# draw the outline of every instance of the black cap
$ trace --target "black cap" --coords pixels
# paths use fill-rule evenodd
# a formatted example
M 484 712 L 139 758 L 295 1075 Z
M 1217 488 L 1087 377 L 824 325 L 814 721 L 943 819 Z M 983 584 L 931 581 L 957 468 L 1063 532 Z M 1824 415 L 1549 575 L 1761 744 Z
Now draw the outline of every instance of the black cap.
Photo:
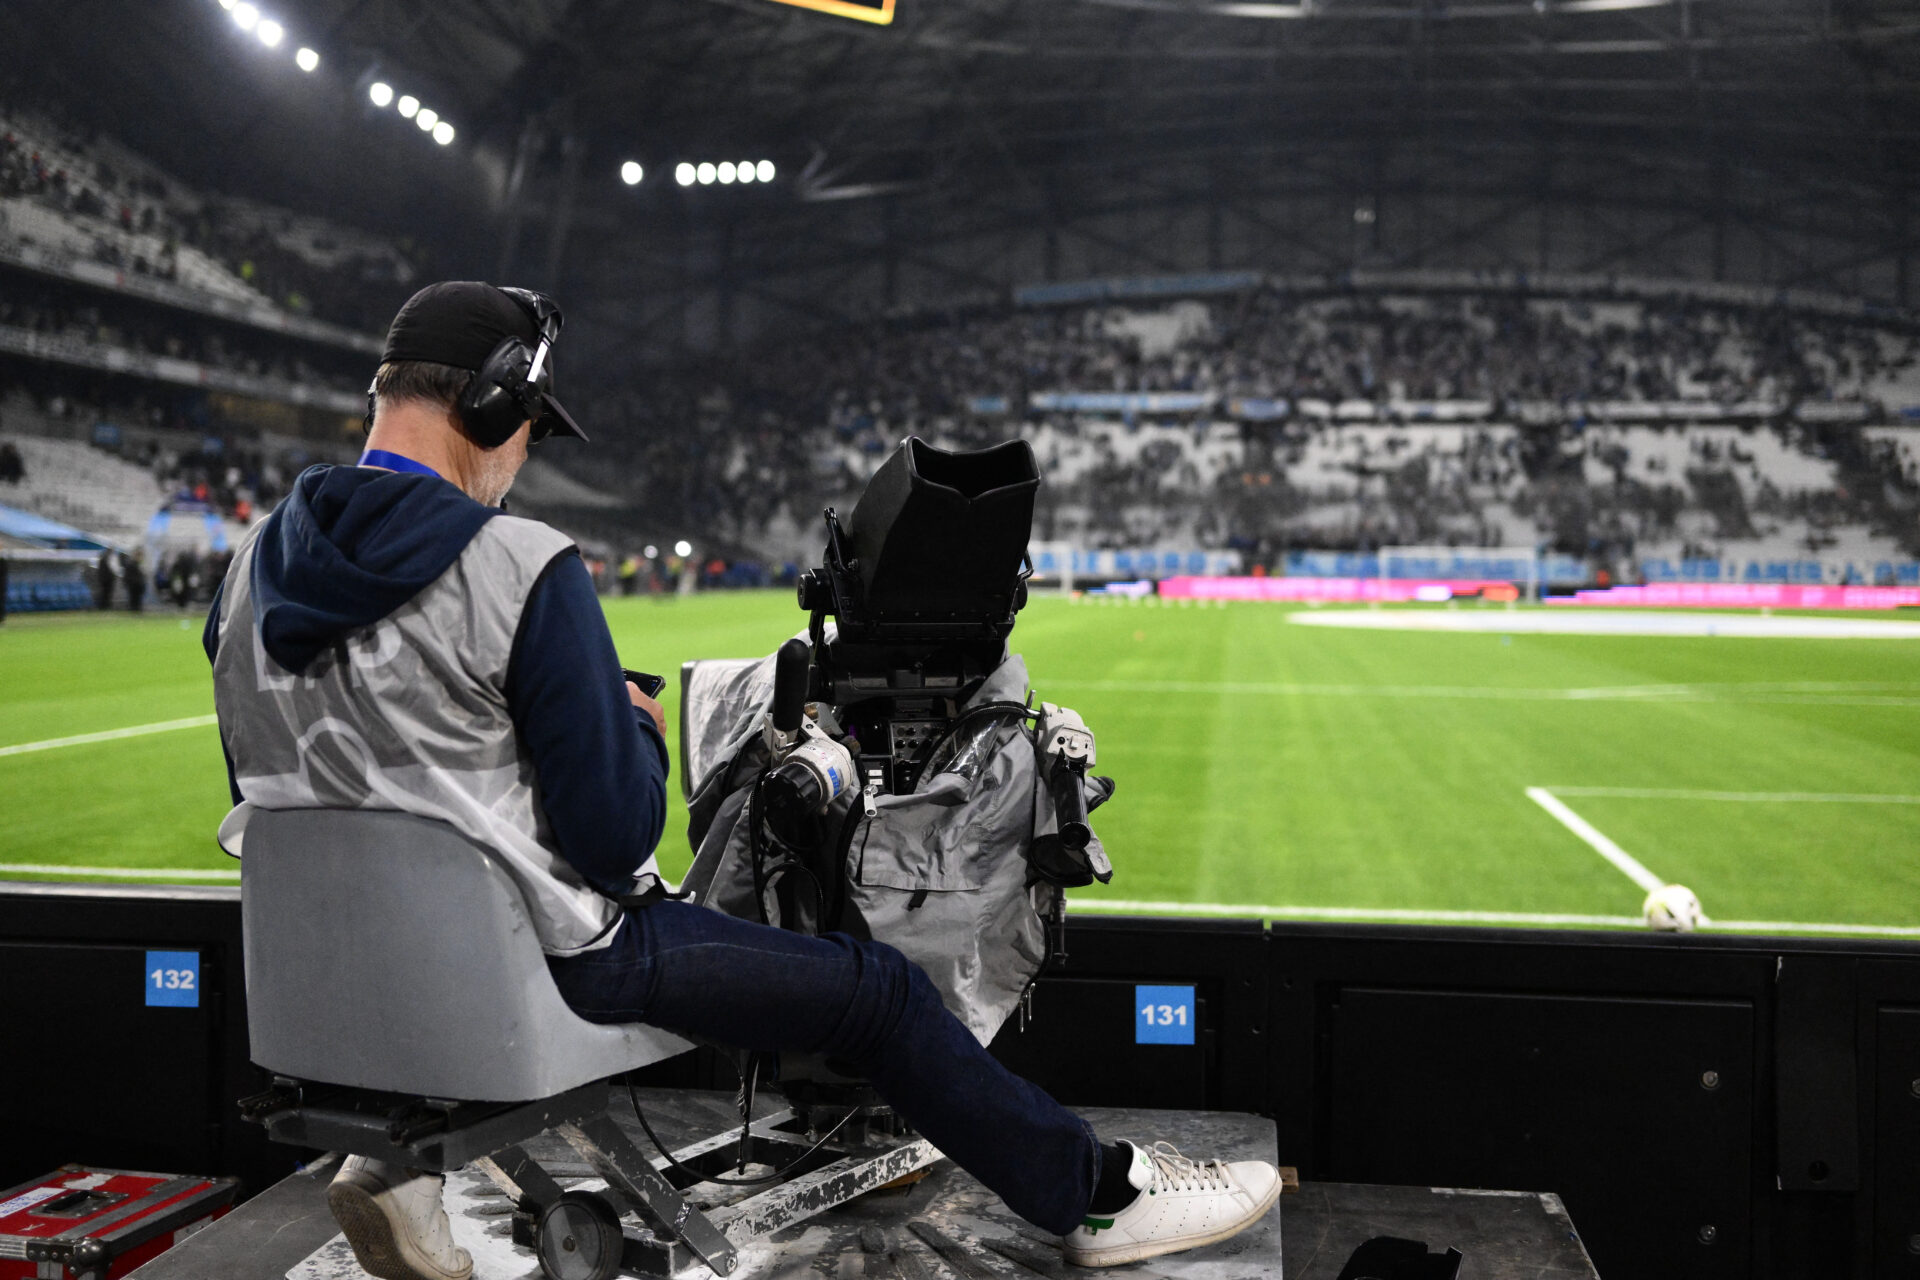
M 540 341 L 540 325 L 534 313 L 507 292 L 486 282 L 448 281 L 430 285 L 417 292 L 400 308 L 389 329 L 380 361 L 427 361 L 478 372 L 503 338 L 518 337 L 531 349 Z M 552 394 L 554 357 L 550 348 L 546 361 L 547 375 L 542 397 L 552 432 L 587 439 L 585 433 Z

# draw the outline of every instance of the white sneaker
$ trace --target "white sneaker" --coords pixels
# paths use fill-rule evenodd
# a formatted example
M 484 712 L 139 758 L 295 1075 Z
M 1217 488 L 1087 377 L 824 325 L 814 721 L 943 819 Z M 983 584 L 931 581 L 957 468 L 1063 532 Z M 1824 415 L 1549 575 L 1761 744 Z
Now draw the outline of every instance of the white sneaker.
M 1128 1142 L 1134 1157 L 1127 1180 L 1141 1192 L 1132 1204 L 1109 1217 L 1091 1214 L 1062 1241 L 1067 1262 L 1090 1267 L 1113 1266 L 1224 1240 L 1255 1224 L 1272 1207 L 1282 1188 L 1278 1170 L 1268 1162 L 1193 1162 L 1164 1141 L 1147 1148 Z
M 474 1265 L 468 1251 L 454 1243 L 442 1201 L 443 1177 L 360 1156 L 349 1156 L 333 1180 L 327 1194 L 328 1206 L 351 1246 L 362 1269 L 380 1280 L 469 1280 Z

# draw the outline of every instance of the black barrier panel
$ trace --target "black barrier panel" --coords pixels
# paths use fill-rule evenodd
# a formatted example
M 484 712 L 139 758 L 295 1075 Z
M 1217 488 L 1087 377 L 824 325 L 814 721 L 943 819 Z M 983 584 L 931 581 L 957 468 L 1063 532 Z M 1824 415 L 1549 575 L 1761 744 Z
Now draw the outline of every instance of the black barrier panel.
M 1876 1047 L 1873 1091 L 1876 1121 L 1872 1127 L 1877 1147 L 1877 1190 L 1874 1207 L 1875 1278 L 1911 1280 L 1920 1276 L 1920 1006 L 1886 1006 L 1878 1009 L 1875 1031 Z
M 1024 1030 L 1018 1016 L 994 1039 L 993 1052 L 1011 1070 L 1042 1085 L 1053 1096 L 1071 1106 L 1139 1107 L 1190 1110 L 1217 1109 L 1217 1088 L 1210 1087 L 1218 1067 L 1217 981 L 1179 982 L 1174 989 L 1193 992 L 1193 1005 L 1156 1004 L 1154 1010 L 1190 1010 L 1191 1022 L 1148 1027 L 1149 1033 L 1190 1030 L 1193 1035 L 1164 1036 L 1144 1043 L 1138 1038 L 1142 1021 L 1135 996 L 1143 986 L 1130 980 L 1055 977 L 1036 982 Z
M 238 890 L 12 884 L 0 886 L 0 1023 L 9 1029 L 0 1059 L 0 1093 L 12 1102 L 0 1144 L 0 1187 L 18 1184 L 71 1160 L 98 1166 L 242 1177 L 244 1195 L 260 1190 L 293 1169 L 297 1153 L 270 1145 L 259 1128 L 240 1124 L 233 1100 L 264 1087 L 265 1077 L 248 1062 Z
M 1005 1028 L 995 1051 L 1070 1101 L 1247 1110 L 1275 1117 L 1280 1158 L 1310 1182 L 1355 1173 L 1432 1185 L 1471 1181 L 1498 1188 L 1545 1187 L 1562 1193 L 1604 1276 L 1747 1274 L 1757 1279 L 1920 1276 L 1920 1093 L 1920 945 L 1891 943 L 1308 925 L 1073 917 L 1067 965 L 1040 978 L 1029 1029 Z M 0 1177 L 19 1182 L 65 1160 L 240 1176 L 255 1191 L 291 1167 L 294 1157 L 239 1120 L 232 1101 L 265 1083 L 247 1061 L 238 897 L 233 891 L 0 885 L 0 1014 L 9 1030 L 0 1076 L 15 1117 L 0 1148 Z M 732 1069 L 709 1050 L 662 1064 L 663 1083 L 732 1087 Z M 182 961 L 148 953 L 195 953 L 200 1004 L 179 1004 Z M 1838 1081 L 1853 1107 L 1795 1105 L 1796 1094 Z M 1178 1008 L 1189 1007 L 1193 1044 L 1182 1043 Z M 1141 987 L 1159 988 L 1146 1019 Z M 1796 1166 L 1808 1190 L 1785 1185 Z
M 1267 1111 L 1267 1007 L 1266 936 L 1254 922 L 1198 922 L 1072 917 L 1068 962 L 1046 970 L 1034 985 L 1026 1028 L 1016 1013 L 991 1046 L 1000 1059 L 1068 1104 Z M 1192 1044 L 1183 1044 L 1177 993 L 1192 987 Z M 1167 988 L 1167 995 L 1152 997 L 1152 1015 L 1142 1013 L 1151 988 Z
M 1640 1277 L 1730 1277 L 1746 1275 L 1750 1246 L 1753 1013 L 1746 1003 L 1468 993 L 1352 987 L 1338 991 L 1329 1008 L 1328 1175 L 1343 1181 L 1553 1191 L 1561 1195 L 1603 1274 Z
M 71 1161 L 115 1167 L 168 1169 L 165 1159 L 189 1158 L 193 1170 L 212 1171 L 219 1159 L 218 1132 L 208 1113 L 210 1069 L 227 1016 L 223 990 L 159 988 L 174 1004 L 149 1005 L 145 947 L 47 943 L 0 943 L 0 1025 L 8 1026 L 8 1074 L 20 1070 L 21 1058 L 55 1067 L 55 1079 L 38 1081 L 25 1092 L 8 1091 L 13 1101 L 0 1144 L 0 1187 L 16 1184 Z M 71 1016 L 76 1006 L 87 1009 L 83 1020 Z M 184 969 L 169 970 L 177 984 Z

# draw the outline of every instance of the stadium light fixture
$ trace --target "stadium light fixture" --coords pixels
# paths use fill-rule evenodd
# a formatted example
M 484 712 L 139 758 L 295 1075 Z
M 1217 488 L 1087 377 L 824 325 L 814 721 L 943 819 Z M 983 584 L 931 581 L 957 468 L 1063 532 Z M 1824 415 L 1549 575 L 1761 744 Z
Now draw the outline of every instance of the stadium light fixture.
M 736 164 L 736 175 L 739 182 L 750 183 L 756 181 L 757 173 L 754 163 L 749 161 L 743 161 Z
M 263 19 L 257 24 L 256 34 L 261 43 L 269 48 L 277 48 L 284 37 L 284 27 L 277 21 L 270 19 Z
M 693 185 L 696 180 L 696 170 L 693 164 L 686 162 L 681 162 L 675 166 L 675 178 L 677 183 L 684 187 Z
M 731 162 L 721 162 L 717 167 L 717 179 L 723 185 L 731 185 L 735 180 L 736 176 L 735 165 Z
M 295 57 L 296 65 L 304 72 L 312 73 L 319 64 L 320 58 L 316 51 L 307 47 L 302 47 L 297 52 Z
M 424 132 L 430 133 L 439 120 L 438 114 L 431 109 L 422 107 L 417 113 L 415 120 L 417 126 Z
M 235 5 L 232 11 L 233 18 L 237 26 L 243 31 L 253 31 L 259 21 L 260 15 L 258 7 L 251 3 L 242 2 Z
M 769 160 L 760 160 L 756 166 L 756 176 L 760 182 L 765 183 L 773 181 L 776 172 L 775 165 Z
M 638 185 L 642 181 L 644 174 L 643 167 L 637 162 L 629 160 L 621 164 L 619 172 L 622 182 L 630 186 Z
M 716 180 L 717 174 L 716 166 L 709 162 L 702 162 L 697 166 L 696 173 L 697 181 L 702 185 L 710 185 Z
M 221 7 L 230 12 L 235 6 L 237 0 L 219 0 Z
M 444 146 L 449 145 L 455 137 L 455 130 L 451 124 L 443 120 L 434 126 L 432 133 L 434 141 L 438 144 Z
M 683 539 L 676 542 L 674 548 L 675 554 L 684 557 L 691 555 L 693 548 L 690 542 Z
M 890 25 L 894 18 L 895 0 L 866 0 L 865 4 L 850 0 L 774 0 L 774 2 L 823 13 L 881 25 Z
M 650 560 L 657 557 L 658 551 L 656 546 L 650 544 L 644 547 L 643 553 L 644 557 Z
M 394 91 L 391 86 L 383 82 L 374 82 L 369 87 L 369 97 L 374 106 L 378 108 L 384 108 L 390 105 L 394 99 Z
M 419 100 L 411 95 L 403 95 L 398 99 L 397 110 L 402 117 L 410 119 L 415 117 L 422 107 Z

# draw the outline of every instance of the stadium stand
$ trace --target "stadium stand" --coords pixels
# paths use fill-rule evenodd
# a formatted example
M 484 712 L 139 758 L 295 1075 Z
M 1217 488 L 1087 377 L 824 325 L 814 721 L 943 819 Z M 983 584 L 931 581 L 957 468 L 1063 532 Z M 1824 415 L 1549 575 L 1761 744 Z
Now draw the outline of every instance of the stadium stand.
M 114 457 L 79 442 L 22 436 L 5 438 L 21 454 L 28 478 L 4 491 L 6 504 L 83 530 L 102 540 L 120 546 L 136 546 L 154 514 L 168 495 L 150 470 Z
M 1256 272 L 1056 284 L 1015 291 L 1013 304 L 979 304 L 788 340 L 747 360 L 609 377 L 580 396 L 597 427 L 593 456 L 557 454 L 515 496 L 618 545 L 625 527 L 674 528 L 779 565 L 811 556 L 821 507 L 846 503 L 895 440 L 911 432 L 954 447 L 1027 437 L 1047 474 L 1036 530 L 1044 540 L 1092 550 L 1233 550 L 1277 572 L 1292 554 L 1418 543 L 1481 547 L 1536 542 L 1614 580 L 1735 573 L 1760 563 L 1799 578 L 1896 579 L 1920 552 L 1914 418 L 1920 418 L 1920 329 L 1912 319 L 1824 295 L 1632 278 L 1358 271 L 1338 277 L 1272 277 Z M 0 388 L 10 435 L 96 438 L 123 456 L 62 442 L 22 443 L 32 481 L 24 507 L 120 543 L 139 538 L 161 503 L 183 493 L 239 527 L 274 500 L 306 461 L 343 454 L 377 331 L 419 271 L 411 254 L 381 238 L 248 200 L 197 194 L 108 137 L 86 136 L 44 115 L 0 109 Z
M 232 304 L 246 311 L 281 309 L 299 316 L 317 314 L 360 330 L 380 328 L 420 273 L 411 255 L 390 241 L 306 215 L 242 199 L 197 193 L 110 137 L 85 134 L 37 111 L 0 107 L 0 240 L 63 258 L 98 263 Z
M 912 432 L 949 445 L 976 445 L 1018 434 L 1032 441 L 1048 477 L 1038 521 L 1042 536 L 1091 547 L 1234 547 L 1273 567 L 1290 551 L 1438 542 L 1480 547 L 1531 541 L 1584 559 L 1616 581 L 1688 563 L 1799 565 L 1789 573 L 1880 579 L 1920 554 L 1911 428 L 1892 425 L 1920 415 L 1920 334 L 1910 317 L 1872 313 L 1846 300 L 1643 280 L 1552 281 L 1563 293 L 1543 297 L 1517 281 L 1407 273 L 1368 281 L 1272 281 L 1241 272 L 1226 289 L 1169 301 L 1161 290 L 1104 281 L 1097 305 L 1041 294 L 1050 305 L 920 316 L 781 346 L 740 365 L 647 376 L 645 392 L 609 387 L 600 402 L 626 429 L 612 434 L 634 497 L 784 558 L 806 555 L 820 507 L 850 497 L 893 440 Z M 1115 306 L 1114 293 L 1152 300 Z

